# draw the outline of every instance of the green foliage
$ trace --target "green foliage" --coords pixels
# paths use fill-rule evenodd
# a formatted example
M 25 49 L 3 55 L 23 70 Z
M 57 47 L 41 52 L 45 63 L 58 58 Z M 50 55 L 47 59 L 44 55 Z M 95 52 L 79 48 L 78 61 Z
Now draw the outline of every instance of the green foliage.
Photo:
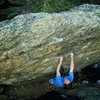
M 0 0 L 0 5 L 2 5 L 5 1 L 4 0 Z
M 33 3 L 33 4 L 35 8 L 33 12 L 50 12 L 48 13 L 59 12 L 69 10 L 69 9 L 74 8 L 74 4 L 71 3 L 65 0 L 35 0 Z
M 15 16 L 19 14 L 16 12 L 14 12 L 12 13 L 9 15 L 8 15 L 7 19 L 11 19 L 15 17 Z
M 30 2 L 32 0 L 28 0 L 25 2 Z
M 15 17 L 15 16 L 19 14 L 19 10 L 15 8 L 10 8 L 6 10 L 7 19 L 11 19 Z
M 98 17 L 100 17 L 100 14 L 97 14 Z
M 63 0 L 46 0 L 45 2 L 45 6 L 47 7 L 44 7 L 44 11 L 47 12 L 58 12 L 68 10 L 74 7 L 74 5 L 67 1 Z

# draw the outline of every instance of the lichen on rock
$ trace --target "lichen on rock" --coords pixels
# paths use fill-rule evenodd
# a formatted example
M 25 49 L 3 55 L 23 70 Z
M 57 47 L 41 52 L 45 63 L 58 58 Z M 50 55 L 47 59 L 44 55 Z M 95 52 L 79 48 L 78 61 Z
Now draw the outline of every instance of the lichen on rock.
M 70 62 L 70 54 L 72 51 L 75 55 L 74 59 L 75 61 L 75 71 L 78 71 L 86 66 L 99 61 L 100 59 L 100 28 L 100 16 L 97 15 L 100 14 L 100 6 L 95 5 L 91 5 L 85 4 L 87 5 L 82 5 L 71 10 L 58 13 L 43 13 L 45 12 L 37 13 L 32 13 L 19 15 L 12 19 L 8 21 L 8 20 L 1 22 L 0 23 L 0 84 L 5 84 L 12 85 L 26 81 L 32 80 L 37 81 L 37 79 L 40 79 L 39 82 L 43 81 L 48 75 L 52 75 L 55 71 L 56 68 L 58 64 L 59 58 L 61 55 L 65 57 L 64 58 L 63 65 L 66 65 L 64 69 L 69 70 Z

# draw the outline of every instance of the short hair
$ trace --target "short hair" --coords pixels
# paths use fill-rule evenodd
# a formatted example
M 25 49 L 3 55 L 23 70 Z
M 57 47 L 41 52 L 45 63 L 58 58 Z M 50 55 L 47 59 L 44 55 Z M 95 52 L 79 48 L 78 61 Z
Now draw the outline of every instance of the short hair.
M 70 81 L 70 84 L 66 85 L 65 83 L 64 85 L 64 89 L 67 89 L 72 88 L 72 83 Z

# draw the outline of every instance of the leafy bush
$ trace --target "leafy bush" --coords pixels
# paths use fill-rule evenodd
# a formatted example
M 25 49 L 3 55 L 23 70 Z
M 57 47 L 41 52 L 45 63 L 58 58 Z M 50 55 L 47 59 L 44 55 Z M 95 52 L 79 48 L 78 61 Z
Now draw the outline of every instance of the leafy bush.
M 2 5 L 5 1 L 4 0 L 0 0 L 0 5 Z
M 74 8 L 74 4 L 71 3 L 65 0 L 35 0 L 33 3 L 33 4 L 35 8 L 33 12 L 47 12 L 51 13 L 54 12 L 58 12 L 68 10 L 72 8 Z

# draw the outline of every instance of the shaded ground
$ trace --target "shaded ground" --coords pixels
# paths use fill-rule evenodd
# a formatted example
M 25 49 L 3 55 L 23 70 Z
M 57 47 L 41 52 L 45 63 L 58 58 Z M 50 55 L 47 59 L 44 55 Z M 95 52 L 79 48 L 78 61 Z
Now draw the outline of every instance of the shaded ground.
M 53 91 L 46 93 L 48 94 L 43 95 L 36 99 L 28 99 L 21 97 L 15 96 L 17 95 L 10 96 L 8 97 L 4 95 L 0 95 L 0 100 L 100 100 L 100 84 L 99 86 L 96 82 L 95 84 L 83 85 L 78 86 L 80 87 L 68 89 L 63 89 L 59 91 L 55 91 L 54 89 Z M 5 98 L 6 99 L 1 99 L 1 98 Z
M 42 96 L 37 99 L 38 100 L 100 100 L 100 85 L 94 84 L 89 85 L 79 86 L 79 87 L 74 89 L 62 90 L 61 92 L 53 91 L 50 92 L 45 95 Z
M 55 91 L 52 91 L 48 93 L 47 94 L 42 96 L 35 100 L 81 100 L 81 98 L 77 96 L 73 96 L 65 95 L 59 92 Z

